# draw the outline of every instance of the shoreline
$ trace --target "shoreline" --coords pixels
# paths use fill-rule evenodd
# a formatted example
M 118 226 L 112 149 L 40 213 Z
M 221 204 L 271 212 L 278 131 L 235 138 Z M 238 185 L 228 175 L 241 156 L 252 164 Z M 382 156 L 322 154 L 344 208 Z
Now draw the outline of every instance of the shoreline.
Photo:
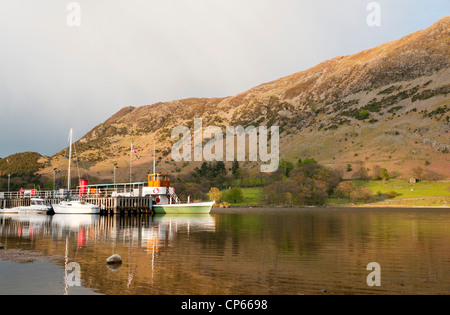
M 16 263 L 31 263 L 37 260 L 44 261 L 54 261 L 61 258 L 61 256 L 52 255 L 48 255 L 31 250 L 26 250 L 15 248 L 10 248 L 5 247 L 5 248 L 0 249 L 0 262 L 5 261 Z
M 290 211 L 307 210 L 311 210 L 318 209 L 322 210 L 327 209 L 341 210 L 360 209 L 360 210 L 367 209 L 374 209 L 389 208 L 393 210 L 397 209 L 400 210 L 405 210 L 409 209 L 414 210 L 443 210 L 447 209 L 450 210 L 450 206 L 420 206 L 398 205 L 378 205 L 368 204 L 366 205 L 338 205 L 334 206 L 330 205 L 318 206 L 291 207 L 283 206 L 269 206 L 265 205 L 261 206 L 257 205 L 247 206 L 231 206 L 228 208 L 212 208 L 210 214 L 220 214 L 243 213 L 258 213 L 271 211 L 271 212 L 275 213 L 279 211 L 279 213 Z

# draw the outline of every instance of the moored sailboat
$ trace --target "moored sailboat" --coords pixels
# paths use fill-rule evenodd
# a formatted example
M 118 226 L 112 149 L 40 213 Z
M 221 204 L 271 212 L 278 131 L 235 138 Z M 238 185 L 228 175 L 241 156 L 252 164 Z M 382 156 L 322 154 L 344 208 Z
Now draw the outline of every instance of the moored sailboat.
M 58 204 L 54 204 L 52 205 L 54 213 L 57 214 L 99 214 L 100 212 L 100 207 L 80 200 L 70 200 L 68 201 L 63 201 Z
M 71 173 L 71 163 L 72 151 L 73 135 L 73 131 L 71 128 L 69 135 L 69 154 L 68 177 L 68 187 L 69 197 L 68 195 L 69 200 L 63 201 L 58 204 L 53 204 L 52 207 L 55 214 L 100 214 L 100 207 L 96 205 L 88 203 L 84 201 L 80 200 L 70 200 Z

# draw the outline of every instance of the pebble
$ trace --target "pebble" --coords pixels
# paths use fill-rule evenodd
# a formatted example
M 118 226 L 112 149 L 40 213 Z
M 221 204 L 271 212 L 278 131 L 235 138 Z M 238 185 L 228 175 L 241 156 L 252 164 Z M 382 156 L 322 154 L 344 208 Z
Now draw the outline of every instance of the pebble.
M 120 255 L 116 254 L 113 255 L 106 259 L 106 262 L 109 264 L 118 264 L 122 263 L 122 259 Z

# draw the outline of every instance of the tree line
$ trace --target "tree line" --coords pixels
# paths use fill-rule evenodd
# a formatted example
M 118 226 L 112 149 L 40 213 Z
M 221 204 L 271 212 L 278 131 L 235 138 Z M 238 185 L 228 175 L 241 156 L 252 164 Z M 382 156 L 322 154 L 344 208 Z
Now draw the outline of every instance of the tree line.
M 189 196 L 194 199 L 203 200 L 207 198 L 233 203 L 239 203 L 244 202 L 244 197 L 240 187 L 262 187 L 261 201 L 266 204 L 291 206 L 310 205 L 323 205 L 328 197 L 333 194 L 335 189 L 342 180 L 342 178 L 337 171 L 324 167 L 311 158 L 299 159 L 296 164 L 281 159 L 277 172 L 268 174 L 259 172 L 251 172 L 244 167 L 240 166 L 238 161 L 234 161 L 228 170 L 223 162 L 205 162 L 184 177 L 178 176 L 173 183 L 177 194 L 184 200 Z

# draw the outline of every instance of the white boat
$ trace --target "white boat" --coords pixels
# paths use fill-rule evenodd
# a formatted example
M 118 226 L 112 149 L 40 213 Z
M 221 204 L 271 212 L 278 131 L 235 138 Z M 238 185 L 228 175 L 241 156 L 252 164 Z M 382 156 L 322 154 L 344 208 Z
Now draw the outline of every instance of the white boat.
M 59 204 L 53 204 L 52 207 L 55 214 L 96 214 L 100 213 L 100 207 L 86 202 L 81 200 L 71 200 L 69 195 L 69 200 L 60 202 Z M 73 135 L 73 131 L 71 128 L 69 135 L 69 144 L 70 142 L 69 150 L 69 154 L 68 177 L 68 192 L 70 192 L 71 172 L 71 159 L 72 151 Z
M 0 213 L 29 213 L 46 214 L 51 208 L 50 206 L 46 205 L 45 200 L 41 198 L 32 198 L 30 201 L 30 206 L 22 206 L 16 207 L 9 209 L 0 209 Z
M 156 161 L 155 144 L 154 147 L 153 174 L 148 174 L 148 187 L 142 187 L 142 196 L 149 196 L 152 200 L 152 210 L 154 214 L 176 214 L 180 215 L 195 214 L 209 214 L 215 201 L 197 202 L 190 202 L 190 197 L 188 197 L 188 202 L 182 203 L 175 192 L 175 188 L 170 186 L 170 175 L 164 174 L 156 173 Z
M 63 201 L 58 204 L 54 204 L 52 205 L 54 213 L 57 214 L 99 214 L 100 212 L 100 207 L 80 200 L 72 200 L 70 201 Z
M 209 214 L 213 205 L 214 205 L 215 201 L 211 201 L 207 202 L 201 202 L 185 203 L 163 204 L 159 203 L 153 205 L 153 212 L 156 214 Z
M 18 210 L 15 208 L 7 208 L 3 209 L 0 209 L 0 213 L 2 214 L 13 213 L 18 213 Z
M 148 174 L 148 186 L 142 188 L 142 195 L 151 197 L 153 202 L 152 210 L 154 214 L 209 214 L 215 201 L 197 202 L 190 202 L 189 198 L 187 203 L 180 202 L 179 198 L 175 193 L 175 189 L 170 186 L 170 176 L 166 174 Z

